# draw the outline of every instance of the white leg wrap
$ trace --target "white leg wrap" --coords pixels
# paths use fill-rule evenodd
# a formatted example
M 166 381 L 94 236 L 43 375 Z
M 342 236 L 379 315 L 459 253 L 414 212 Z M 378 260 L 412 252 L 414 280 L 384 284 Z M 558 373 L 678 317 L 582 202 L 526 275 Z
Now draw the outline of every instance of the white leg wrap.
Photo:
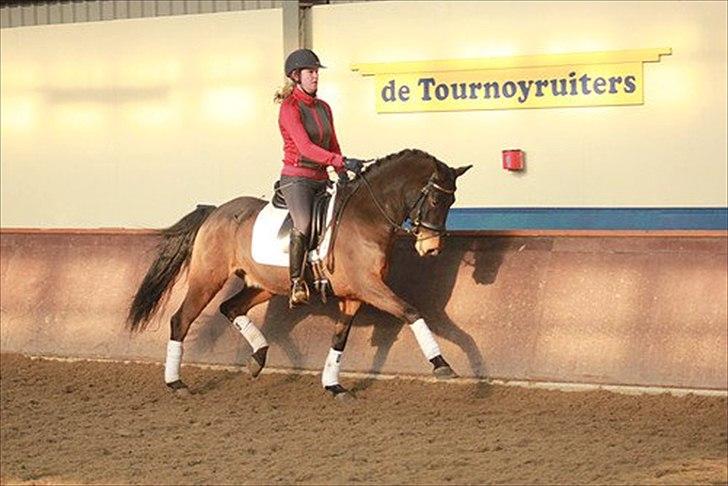
M 264 336 L 246 315 L 237 316 L 233 323 L 233 324 L 241 333 L 251 346 L 254 353 L 260 349 L 260 348 L 268 346 L 268 344 Z
M 412 330 L 419 345 L 425 357 L 429 360 L 441 354 L 439 347 L 427 325 L 424 320 L 421 318 L 410 325 L 411 330 Z
M 165 383 L 171 383 L 180 379 L 180 374 L 179 376 L 181 360 L 183 352 L 182 342 L 170 340 L 167 346 L 167 350 L 165 366 Z
M 322 374 L 322 383 L 324 387 L 331 386 L 339 384 L 339 378 L 340 364 L 342 352 L 335 350 L 331 348 L 326 359 Z

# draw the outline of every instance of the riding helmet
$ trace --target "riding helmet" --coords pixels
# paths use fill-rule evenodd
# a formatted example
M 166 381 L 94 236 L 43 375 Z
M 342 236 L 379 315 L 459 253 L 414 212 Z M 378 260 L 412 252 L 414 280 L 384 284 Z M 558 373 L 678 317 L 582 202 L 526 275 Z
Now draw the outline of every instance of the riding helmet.
M 292 72 L 298 69 L 302 69 L 307 68 L 311 69 L 316 68 L 326 68 L 321 63 L 317 55 L 311 49 L 299 49 L 289 54 L 285 62 L 285 73 L 287 77 L 290 77 Z

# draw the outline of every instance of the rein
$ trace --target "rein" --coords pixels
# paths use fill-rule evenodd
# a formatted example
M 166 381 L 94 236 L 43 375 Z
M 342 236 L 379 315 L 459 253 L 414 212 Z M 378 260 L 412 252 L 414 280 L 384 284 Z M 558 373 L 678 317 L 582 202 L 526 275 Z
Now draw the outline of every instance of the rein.
M 420 241 L 438 237 L 446 233 L 442 228 L 433 226 L 420 220 L 421 216 L 421 208 L 430 189 L 434 189 L 447 194 L 454 194 L 455 191 L 443 187 L 434 182 L 434 174 L 430 178 L 427 184 L 421 189 L 418 197 L 415 202 L 407 207 L 407 217 L 411 217 L 411 215 L 415 210 L 417 213 L 416 217 L 413 221 L 413 228 L 407 228 L 397 223 L 391 219 L 379 202 L 363 172 L 360 176 L 367 188 L 377 208 L 391 226 L 412 235 L 417 227 L 422 226 L 435 232 L 438 234 L 420 239 Z
M 396 229 L 402 230 L 409 234 L 414 234 L 412 229 L 403 227 L 401 224 L 398 224 L 389 217 L 375 196 L 371 187 L 363 172 L 360 176 L 368 190 L 376 206 L 380 212 L 385 218 L 390 225 Z M 415 203 L 412 208 L 419 203 L 424 198 L 424 193 L 421 192 L 420 195 Z M 411 212 L 411 208 L 408 213 Z

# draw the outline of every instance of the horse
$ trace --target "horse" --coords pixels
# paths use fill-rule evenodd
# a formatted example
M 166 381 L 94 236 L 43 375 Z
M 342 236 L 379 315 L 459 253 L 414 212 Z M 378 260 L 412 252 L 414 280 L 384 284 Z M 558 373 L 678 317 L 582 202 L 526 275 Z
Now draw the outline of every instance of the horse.
M 406 149 L 374 161 L 353 180 L 340 187 L 333 225 L 334 237 L 324 270 L 332 292 L 339 300 L 341 316 L 335 326 L 332 342 L 322 373 L 322 385 L 334 398 L 350 398 L 349 391 L 339 383 L 340 364 L 353 319 L 363 302 L 373 306 L 408 324 L 425 358 L 432 364 L 435 378 L 447 379 L 457 376 L 443 356 L 427 324 L 417 309 L 396 295 L 385 283 L 394 239 L 403 229 L 414 237 L 415 249 L 420 257 L 436 256 L 443 248 L 447 213 L 455 200 L 456 180 L 473 166 L 452 168 L 426 152 L 415 149 Z M 254 351 L 246 363 L 250 373 L 255 378 L 265 366 L 268 344 L 264 336 L 247 315 L 250 309 L 278 295 L 287 295 L 290 285 L 287 267 L 260 264 L 253 260 L 251 251 L 252 233 L 257 214 L 269 203 L 259 198 L 239 197 L 218 206 L 200 206 L 163 232 L 156 258 L 150 266 L 131 303 L 127 320 L 130 332 L 143 332 L 171 290 L 183 269 L 187 270 L 188 289 L 182 303 L 171 319 L 164 374 L 166 385 L 178 394 L 189 394 L 188 386 L 179 378 L 184 340 L 191 325 L 230 277 L 235 276 L 244 282 L 243 288 L 220 305 L 219 311 L 241 332 Z

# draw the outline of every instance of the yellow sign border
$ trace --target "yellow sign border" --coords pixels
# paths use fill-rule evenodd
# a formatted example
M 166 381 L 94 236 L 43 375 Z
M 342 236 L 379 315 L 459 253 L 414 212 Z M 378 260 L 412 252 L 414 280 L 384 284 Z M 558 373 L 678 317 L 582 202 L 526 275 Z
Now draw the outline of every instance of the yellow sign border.
M 659 48 L 559 54 L 536 55 L 471 59 L 416 61 L 385 63 L 360 63 L 352 64 L 351 69 L 359 72 L 363 77 L 377 74 L 393 74 L 406 73 L 506 69 L 524 67 L 575 65 L 614 64 L 633 62 L 659 62 L 662 55 L 672 55 L 672 48 Z

